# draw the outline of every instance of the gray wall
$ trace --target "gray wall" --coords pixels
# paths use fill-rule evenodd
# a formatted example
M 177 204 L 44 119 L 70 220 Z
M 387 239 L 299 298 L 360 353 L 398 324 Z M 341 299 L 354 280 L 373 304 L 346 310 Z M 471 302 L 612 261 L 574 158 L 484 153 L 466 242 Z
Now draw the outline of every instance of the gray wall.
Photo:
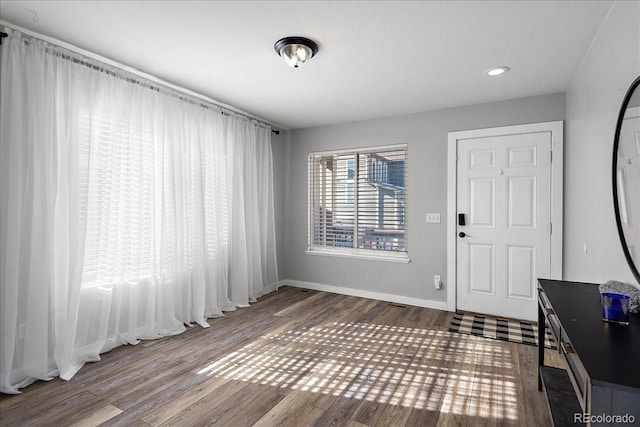
M 288 138 L 288 132 L 280 131 L 279 136 L 272 132 L 272 148 L 273 164 L 274 208 L 276 239 L 276 252 L 278 268 L 280 279 L 285 277 L 283 274 L 285 268 L 284 263 L 286 258 L 284 253 L 285 241 L 285 231 L 284 224 L 285 212 L 286 178 L 287 163 L 286 152 L 286 146 Z
M 565 158 L 565 237 L 564 242 L 565 280 L 602 282 L 612 278 L 636 283 L 625 263 L 615 224 L 612 196 L 611 165 L 613 140 L 618 112 L 623 98 L 630 84 L 640 73 L 640 2 L 616 2 L 607 18 L 567 91 Z M 587 253 L 583 252 L 585 242 L 588 248 Z
M 351 123 L 303 129 L 291 131 L 290 141 L 285 143 L 287 154 L 285 218 L 284 270 L 280 271 L 282 278 L 350 288 L 357 290 L 392 294 L 404 297 L 440 301 L 445 301 L 447 281 L 446 273 L 447 177 L 447 134 L 452 131 L 560 120 L 565 119 L 565 95 L 561 93 L 500 102 Z M 407 143 L 409 152 L 408 164 L 407 207 L 409 254 L 411 262 L 406 264 L 305 254 L 307 243 L 307 156 L 309 152 L 389 144 Z M 424 215 L 428 213 L 441 213 L 442 222 L 438 224 L 426 224 Z M 432 277 L 440 274 L 445 285 L 442 290 L 435 290 Z

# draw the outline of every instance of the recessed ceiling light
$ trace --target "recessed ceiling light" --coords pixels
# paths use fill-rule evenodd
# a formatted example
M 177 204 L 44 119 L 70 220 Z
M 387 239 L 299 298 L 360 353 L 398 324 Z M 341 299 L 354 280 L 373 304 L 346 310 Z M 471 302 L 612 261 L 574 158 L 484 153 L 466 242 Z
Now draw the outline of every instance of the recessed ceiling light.
M 486 73 L 487 75 L 492 76 L 498 76 L 503 74 L 509 71 L 510 69 L 509 67 L 505 66 L 500 66 L 487 70 Z

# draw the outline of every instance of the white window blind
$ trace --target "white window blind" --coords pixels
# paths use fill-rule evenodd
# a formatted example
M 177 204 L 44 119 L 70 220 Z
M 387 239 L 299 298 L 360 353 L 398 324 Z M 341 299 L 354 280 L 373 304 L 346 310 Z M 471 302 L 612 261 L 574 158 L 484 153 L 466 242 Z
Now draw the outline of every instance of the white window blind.
M 360 253 L 395 254 L 407 252 L 406 210 L 407 154 L 407 145 L 397 145 L 395 146 L 366 148 L 350 151 L 309 153 L 309 249 L 332 250 L 343 253 L 354 249 Z
M 84 248 L 82 287 L 112 285 L 116 283 L 136 283 L 142 280 L 164 281 L 175 275 L 176 261 L 188 272 L 204 260 L 215 262 L 226 257 L 229 235 L 227 184 L 227 157 L 211 144 L 198 144 L 177 136 L 167 139 L 167 144 L 154 143 L 154 130 L 133 120 L 115 120 L 82 110 L 79 116 L 79 184 L 80 203 L 79 216 L 82 226 Z M 179 158 L 174 157 L 176 146 L 183 150 Z M 180 177 L 175 179 L 176 170 Z
M 85 227 L 83 271 L 82 286 L 103 285 L 121 281 L 130 282 L 152 277 L 153 273 L 154 236 L 153 221 L 154 200 L 152 196 L 154 174 L 153 135 L 150 129 L 137 126 L 131 122 L 114 122 L 107 118 L 94 115 L 82 109 L 79 119 L 79 177 L 80 203 L 79 217 Z

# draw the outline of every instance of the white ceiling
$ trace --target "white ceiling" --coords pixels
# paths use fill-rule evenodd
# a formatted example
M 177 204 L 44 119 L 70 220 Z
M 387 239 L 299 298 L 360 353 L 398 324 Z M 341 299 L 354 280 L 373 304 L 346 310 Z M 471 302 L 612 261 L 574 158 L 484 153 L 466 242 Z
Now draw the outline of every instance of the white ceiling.
M 464 2 L 442 1 L 290 1 L 225 2 L 208 1 L 1 1 L 0 19 L 96 53 L 167 81 L 236 107 L 284 128 L 299 128 L 381 117 L 565 91 L 612 5 L 612 1 L 480 1 Z M 315 40 L 319 46 L 318 55 L 300 69 L 290 69 L 272 48 L 276 40 L 288 35 L 301 35 Z M 508 65 L 512 71 L 498 78 L 488 78 L 483 71 L 497 65 Z

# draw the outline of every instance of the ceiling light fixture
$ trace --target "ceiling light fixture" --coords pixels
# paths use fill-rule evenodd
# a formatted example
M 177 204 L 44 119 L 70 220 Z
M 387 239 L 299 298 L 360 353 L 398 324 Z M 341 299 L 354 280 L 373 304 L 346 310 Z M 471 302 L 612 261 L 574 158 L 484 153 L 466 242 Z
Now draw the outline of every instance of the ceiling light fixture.
M 499 66 L 494 68 L 493 68 L 486 71 L 486 74 L 490 76 L 498 76 L 503 74 L 509 71 L 510 69 L 509 67 L 505 66 Z
M 310 39 L 295 36 L 297 37 L 286 37 L 277 41 L 274 46 L 275 51 L 282 57 L 289 66 L 296 68 L 305 63 L 318 52 L 318 45 Z

